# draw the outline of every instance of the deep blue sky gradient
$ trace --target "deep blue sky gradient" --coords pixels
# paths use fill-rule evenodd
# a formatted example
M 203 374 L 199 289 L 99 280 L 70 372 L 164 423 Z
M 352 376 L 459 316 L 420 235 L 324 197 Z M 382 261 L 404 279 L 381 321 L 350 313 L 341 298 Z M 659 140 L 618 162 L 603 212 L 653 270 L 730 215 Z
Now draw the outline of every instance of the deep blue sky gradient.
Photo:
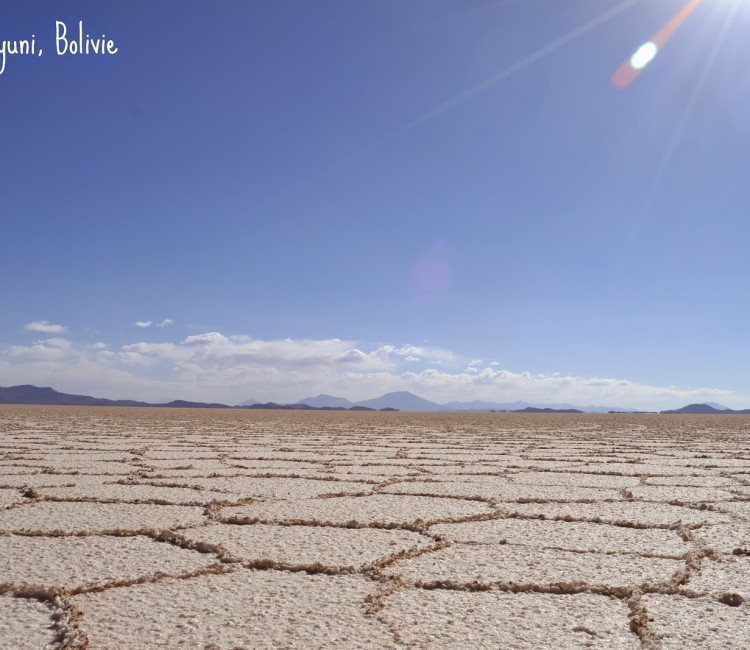
M 103 340 L 115 348 L 139 341 L 177 341 L 208 330 L 260 339 L 345 339 L 368 345 L 426 343 L 468 358 L 480 358 L 517 372 L 620 378 L 655 386 L 708 386 L 750 396 L 749 298 L 750 94 L 750 4 L 737 0 L 706 0 L 632 87 L 617 90 L 609 80 L 616 67 L 685 3 L 680 0 L 649 0 L 634 5 L 556 51 L 444 110 L 430 113 L 620 3 L 609 0 L 339 0 L 74 2 L 5 3 L 0 10 L 0 39 L 27 38 L 32 32 L 46 53 L 39 59 L 10 57 L 0 81 L 0 217 L 3 235 L 0 349 L 29 345 L 40 336 L 22 329 L 30 321 L 62 323 L 76 346 Z M 54 20 L 112 37 L 121 51 L 114 57 L 55 57 Z M 415 268 L 426 260 L 448 278 L 432 287 L 416 286 Z M 133 321 L 173 318 L 173 328 L 133 330 Z M 17 383 L 6 368 L 0 384 Z M 722 25 L 731 10 L 735 16 L 722 36 Z

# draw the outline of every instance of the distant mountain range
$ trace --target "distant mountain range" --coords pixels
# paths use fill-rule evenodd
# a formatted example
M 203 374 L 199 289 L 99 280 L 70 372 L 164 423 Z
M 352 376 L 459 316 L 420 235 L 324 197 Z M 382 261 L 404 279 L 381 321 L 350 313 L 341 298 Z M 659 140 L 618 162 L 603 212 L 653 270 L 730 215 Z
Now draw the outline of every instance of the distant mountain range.
M 31 385 L 20 385 L 6 388 L 0 387 L 0 404 L 68 405 L 83 406 L 160 407 L 187 408 L 231 408 L 224 404 L 212 403 L 191 402 L 182 400 L 177 400 L 166 403 L 154 404 L 131 400 L 114 400 L 62 393 L 48 387 L 38 387 Z
M 234 408 L 299 410 L 410 411 L 425 412 L 470 411 L 476 412 L 487 411 L 542 413 L 582 413 L 587 412 L 632 413 L 637 411 L 611 407 L 582 407 L 569 404 L 532 404 L 525 402 L 499 403 L 484 401 L 452 402 L 441 404 L 427 400 L 407 391 L 390 392 L 374 399 L 352 402 L 344 398 L 324 394 L 304 399 L 292 404 L 264 403 L 249 399 L 234 407 L 219 403 L 209 403 L 175 400 L 164 403 L 150 403 L 132 400 L 117 400 L 62 393 L 50 387 L 38 387 L 31 385 L 22 385 L 5 388 L 0 387 L 0 404 L 19 404 L 97 406 L 193 408 L 214 408 L 229 409 Z M 666 414 L 750 414 L 750 409 L 733 410 L 716 403 L 688 405 L 680 409 L 661 411 Z
M 218 408 L 223 409 L 246 408 L 261 409 L 324 410 L 342 409 L 342 407 L 314 406 L 303 404 L 278 404 L 271 402 L 263 404 L 259 403 L 255 400 L 248 400 L 235 407 L 219 403 L 209 403 L 175 400 L 164 403 L 153 403 L 131 400 L 116 400 L 64 393 L 59 392 L 50 387 L 38 387 L 31 385 L 20 385 L 11 387 L 0 387 L 0 404 L 56 405 L 65 406 L 99 406 L 122 407 L 154 407 L 177 408 Z M 378 410 L 364 405 L 351 405 L 350 410 Z M 399 410 L 392 407 L 385 406 L 380 410 Z
M 349 408 L 360 406 L 377 409 L 389 407 L 404 411 L 523 411 L 527 409 L 542 410 L 561 412 L 632 412 L 628 410 L 617 407 L 579 406 L 567 403 L 552 404 L 546 403 L 531 403 L 523 401 L 518 401 L 510 403 L 501 403 L 477 400 L 464 402 L 456 401 L 441 404 L 427 400 L 407 391 L 398 391 L 385 394 L 377 398 L 358 402 L 352 402 L 344 398 L 323 394 L 313 397 L 304 398 L 295 404 L 305 404 L 319 408 Z

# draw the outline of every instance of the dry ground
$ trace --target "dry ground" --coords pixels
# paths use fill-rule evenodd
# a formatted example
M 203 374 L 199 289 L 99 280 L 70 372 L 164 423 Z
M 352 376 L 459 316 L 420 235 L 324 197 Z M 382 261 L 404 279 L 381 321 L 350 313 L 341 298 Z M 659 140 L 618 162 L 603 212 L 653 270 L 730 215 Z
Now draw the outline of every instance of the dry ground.
M 371 648 L 750 648 L 750 418 L 735 416 L 436 414 L 71 408 L 1 406 L 0 411 L 0 648 Z

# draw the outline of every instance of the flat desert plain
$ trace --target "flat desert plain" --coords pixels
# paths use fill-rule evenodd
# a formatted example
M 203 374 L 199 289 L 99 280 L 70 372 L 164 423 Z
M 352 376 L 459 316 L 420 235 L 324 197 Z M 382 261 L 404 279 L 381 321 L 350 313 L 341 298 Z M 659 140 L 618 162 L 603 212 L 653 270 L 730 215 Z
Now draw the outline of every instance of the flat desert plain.
M 742 416 L 451 414 L 134 409 L 1 406 L 0 411 L 0 648 L 199 648 L 204 650 L 254 648 L 750 648 L 750 418 Z

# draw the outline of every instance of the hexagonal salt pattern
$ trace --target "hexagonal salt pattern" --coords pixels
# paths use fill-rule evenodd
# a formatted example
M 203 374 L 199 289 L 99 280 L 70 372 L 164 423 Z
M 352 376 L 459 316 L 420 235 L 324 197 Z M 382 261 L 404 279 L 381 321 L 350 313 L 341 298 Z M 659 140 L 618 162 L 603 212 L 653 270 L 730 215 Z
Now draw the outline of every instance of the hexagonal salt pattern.
M 321 499 L 270 501 L 222 509 L 222 517 L 228 521 L 256 520 L 284 523 L 306 522 L 356 527 L 371 525 L 385 526 L 418 525 L 422 522 L 458 519 L 480 515 L 490 515 L 494 510 L 483 502 L 439 497 L 383 494 L 358 497 L 340 497 Z
M 284 526 L 258 524 L 254 525 L 217 525 L 183 531 L 183 535 L 189 540 L 222 546 L 232 557 L 248 562 L 265 561 L 278 564 L 304 567 L 318 565 L 342 572 L 360 570 L 385 562 L 402 554 L 424 550 L 434 543 L 432 539 L 418 533 L 402 530 L 387 530 L 368 528 L 341 528 L 325 526 Z
M 623 555 L 613 562 L 611 556 L 588 552 L 561 551 L 544 549 L 531 550 L 524 547 L 499 544 L 455 544 L 449 548 L 401 561 L 386 569 L 386 574 L 396 576 L 410 584 L 437 583 L 459 586 L 474 583 L 489 585 L 496 583 L 525 586 L 534 585 L 550 588 L 557 584 L 586 585 L 599 588 L 638 587 L 647 584 L 668 583 L 674 574 L 683 567 L 683 562 L 677 560 Z
M 17 648 L 308 648 L 744 648 L 749 646 L 750 548 L 750 418 L 623 415 L 436 414 L 84 408 L 0 407 L 0 647 Z
M 596 551 L 602 553 L 628 553 L 679 557 L 688 552 L 692 546 L 683 540 L 675 531 L 662 529 L 638 529 L 597 523 L 556 521 L 518 518 L 501 519 L 453 524 L 437 524 L 429 530 L 457 542 L 484 544 L 504 543 L 530 547 L 577 551 Z

